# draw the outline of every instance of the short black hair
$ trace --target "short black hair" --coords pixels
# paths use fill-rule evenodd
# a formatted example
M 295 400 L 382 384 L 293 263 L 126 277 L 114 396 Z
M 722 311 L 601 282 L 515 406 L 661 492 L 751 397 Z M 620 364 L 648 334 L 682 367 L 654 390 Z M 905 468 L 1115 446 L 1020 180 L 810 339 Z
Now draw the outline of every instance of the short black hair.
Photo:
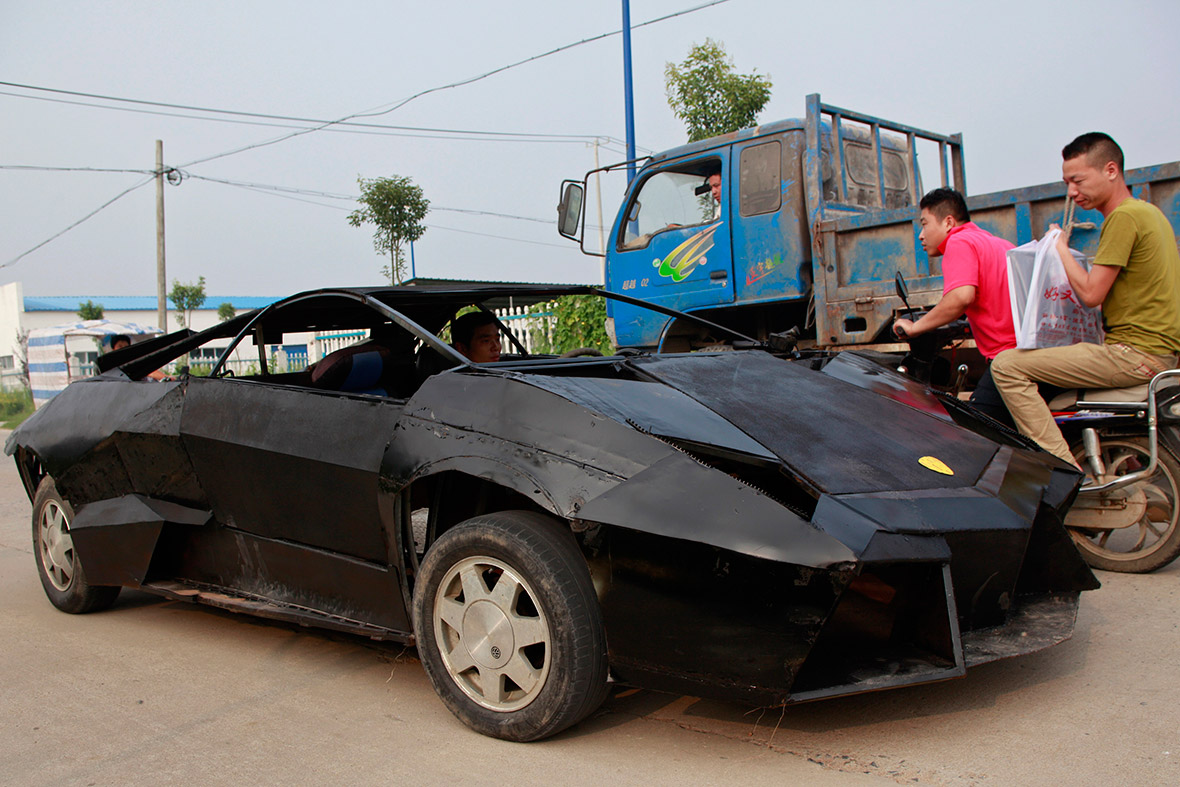
M 962 224 L 970 222 L 970 216 L 963 195 L 954 189 L 942 187 L 928 192 L 920 201 L 919 208 L 927 210 L 940 219 L 944 218 L 948 215 L 953 216 L 957 223 Z
M 451 338 L 453 344 L 461 344 L 469 347 L 473 335 L 476 329 L 485 325 L 498 323 L 495 317 L 491 312 L 475 311 L 461 315 L 451 321 Z
M 124 334 L 116 334 L 111 338 L 110 345 L 112 349 L 115 349 L 115 344 L 121 341 L 125 342 L 129 345 L 131 344 L 131 340 L 129 336 Z
M 1088 132 L 1077 137 L 1062 149 L 1063 160 L 1067 161 L 1076 157 L 1084 155 L 1088 158 L 1088 163 L 1097 168 L 1101 168 L 1108 162 L 1113 161 L 1118 168 L 1120 175 L 1124 170 L 1124 155 L 1120 146 L 1107 134 L 1100 132 Z

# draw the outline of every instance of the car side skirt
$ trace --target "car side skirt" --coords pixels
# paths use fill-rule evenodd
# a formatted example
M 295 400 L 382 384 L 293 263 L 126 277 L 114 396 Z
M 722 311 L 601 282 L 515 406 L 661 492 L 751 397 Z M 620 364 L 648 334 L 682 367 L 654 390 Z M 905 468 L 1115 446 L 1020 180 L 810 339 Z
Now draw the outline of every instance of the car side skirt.
M 142 590 L 174 600 L 197 603 L 229 611 L 263 618 L 364 636 L 381 641 L 394 641 L 412 644 L 414 639 L 409 632 L 387 628 L 292 605 L 279 603 L 269 599 L 242 596 L 240 592 L 192 583 L 171 581 L 157 581 L 141 585 Z

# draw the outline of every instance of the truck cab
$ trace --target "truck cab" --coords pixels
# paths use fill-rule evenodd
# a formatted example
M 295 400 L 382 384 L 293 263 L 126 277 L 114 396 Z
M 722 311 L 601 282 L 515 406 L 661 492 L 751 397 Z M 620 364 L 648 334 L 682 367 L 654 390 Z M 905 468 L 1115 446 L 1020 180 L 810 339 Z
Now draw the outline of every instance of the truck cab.
M 564 181 L 558 231 L 579 242 L 586 253 L 605 255 L 605 289 L 688 312 L 757 338 L 798 326 L 804 330 L 805 342 L 821 348 L 866 347 L 900 350 L 889 329 L 902 304 L 894 291 L 894 276 L 900 272 L 908 282 L 912 307 L 933 306 L 943 294 L 940 258 L 929 258 L 919 244 L 918 204 L 927 187 L 948 186 L 967 195 L 961 135 L 939 134 L 826 104 L 815 94 L 808 96 L 806 117 L 774 122 L 657 153 L 645 161 L 629 185 L 601 251 L 586 249 L 580 220 L 589 176 L 625 166 L 627 162 L 587 173 L 586 179 Z M 1059 182 L 966 198 L 974 223 L 1018 245 L 1042 235 L 1051 222 L 1061 223 L 1066 186 Z M 699 327 L 613 301 L 608 312 L 614 341 L 619 345 L 676 352 L 712 347 L 722 340 Z M 1175 225 L 1180 225 L 1180 161 L 1124 173 L 1134 195 L 1157 204 Z M 1095 211 L 1078 211 L 1071 246 L 1089 255 L 1096 250 L 1102 216 Z M 713 200 L 707 181 L 720 175 L 720 201 Z
M 820 118 L 819 96 L 810 96 L 808 118 L 779 121 L 679 147 L 651 156 L 630 184 L 606 241 L 606 288 L 680 310 L 697 312 L 752 335 L 804 323 L 814 283 L 812 224 L 821 216 L 912 208 L 920 192 L 904 137 L 841 121 L 852 112 Z M 617 342 L 624 346 L 686 350 L 705 345 L 716 338 L 701 334 L 698 328 L 668 322 L 622 303 L 614 303 L 611 316 Z M 707 180 L 716 174 L 721 180 L 720 201 L 713 199 Z

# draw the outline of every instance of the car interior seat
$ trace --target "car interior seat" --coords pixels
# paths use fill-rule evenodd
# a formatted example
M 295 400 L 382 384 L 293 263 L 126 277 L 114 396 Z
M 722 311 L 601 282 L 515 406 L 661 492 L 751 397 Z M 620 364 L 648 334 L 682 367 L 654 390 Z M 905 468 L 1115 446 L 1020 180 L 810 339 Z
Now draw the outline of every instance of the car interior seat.
M 415 374 L 418 386 L 430 377 L 441 372 L 459 365 L 442 355 L 429 345 L 424 344 L 418 351 L 415 357 Z
M 352 393 L 361 393 L 395 397 L 398 393 L 397 378 L 404 375 L 397 375 L 398 365 L 392 351 L 385 346 L 371 342 L 365 342 L 332 352 L 316 365 L 311 374 L 311 383 L 313 387 Z

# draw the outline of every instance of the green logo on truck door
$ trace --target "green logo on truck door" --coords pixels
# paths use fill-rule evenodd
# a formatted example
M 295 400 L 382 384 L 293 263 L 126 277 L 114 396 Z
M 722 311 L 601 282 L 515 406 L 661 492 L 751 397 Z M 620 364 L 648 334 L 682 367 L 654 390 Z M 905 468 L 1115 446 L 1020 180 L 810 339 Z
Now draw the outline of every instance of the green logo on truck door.
M 678 246 L 662 260 L 657 258 L 653 262 L 653 267 L 658 268 L 658 273 L 661 277 L 670 278 L 675 282 L 679 282 L 688 277 L 694 268 L 707 262 L 705 255 L 713 246 L 713 234 L 722 225 L 719 223 L 689 238 Z

